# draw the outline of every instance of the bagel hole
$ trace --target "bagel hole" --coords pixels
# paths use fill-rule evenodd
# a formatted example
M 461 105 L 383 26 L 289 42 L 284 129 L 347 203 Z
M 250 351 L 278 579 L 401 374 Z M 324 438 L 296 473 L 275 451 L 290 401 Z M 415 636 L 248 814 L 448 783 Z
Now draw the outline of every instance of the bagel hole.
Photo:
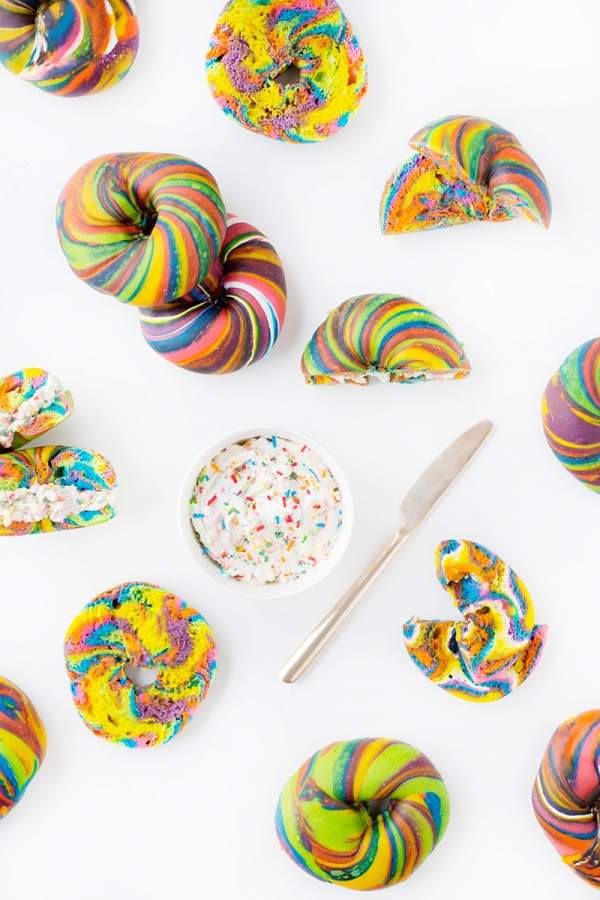
M 149 236 L 152 232 L 156 224 L 158 217 L 158 213 L 147 210 L 143 210 L 143 217 L 142 222 L 140 227 L 142 232 L 145 236 Z
M 587 806 L 591 808 L 595 807 L 600 799 L 600 785 L 598 785 L 586 798 L 585 802 Z
M 370 817 L 374 819 L 386 811 L 390 805 L 392 799 L 388 798 L 383 798 L 364 802 Z
M 273 80 L 275 83 L 284 87 L 292 85 L 299 84 L 301 80 L 301 70 L 296 66 L 291 64 L 286 68 L 277 76 Z
M 152 668 L 134 667 L 129 665 L 125 665 L 125 671 L 128 678 L 138 687 L 147 687 L 155 681 L 159 670 L 156 668 Z

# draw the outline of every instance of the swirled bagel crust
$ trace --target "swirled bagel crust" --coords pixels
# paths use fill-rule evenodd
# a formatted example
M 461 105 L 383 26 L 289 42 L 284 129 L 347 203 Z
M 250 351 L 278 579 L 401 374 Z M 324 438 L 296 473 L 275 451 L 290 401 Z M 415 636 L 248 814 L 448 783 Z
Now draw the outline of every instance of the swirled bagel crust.
M 348 383 L 367 385 L 371 375 L 383 381 L 402 383 L 465 377 L 470 374 L 470 364 L 458 340 L 445 322 L 425 306 L 409 298 L 390 294 L 368 294 L 352 298 L 334 309 L 316 331 L 305 349 L 301 364 L 303 374 L 308 385 Z
M 276 829 L 281 847 L 298 866 L 318 879 L 356 890 L 372 890 L 391 886 L 407 879 L 435 848 L 443 836 L 449 819 L 449 797 L 441 776 L 429 760 L 415 748 L 397 741 L 384 739 L 365 739 L 331 744 L 313 755 L 289 780 L 283 789 L 276 812 Z M 383 810 L 369 814 L 370 802 L 376 802 Z
M 411 138 L 410 145 L 417 153 L 397 169 L 390 177 L 384 189 L 380 207 L 381 229 L 386 235 L 454 225 L 476 220 L 497 222 L 522 217 L 548 229 L 551 216 L 551 203 L 548 187 L 542 172 L 514 135 L 492 122 L 477 117 L 452 116 L 431 122 Z
M 8 70 L 45 91 L 61 96 L 74 97 L 100 92 L 119 82 L 131 68 L 138 49 L 138 24 L 133 0 L 0 0 L 0 60 Z
M 229 216 L 228 226 L 221 254 L 216 280 L 207 279 L 177 303 L 169 306 L 140 310 L 140 322 L 143 335 L 149 345 L 169 362 L 198 373 L 220 374 L 234 372 L 260 360 L 273 346 L 279 335 L 286 313 L 286 282 L 281 262 L 275 250 L 261 232 L 234 216 Z
M 44 759 L 46 750 L 46 736 L 43 724 L 31 701 L 22 691 L 7 679 L 0 677 L 0 821 L 20 801 L 26 789 L 38 770 Z
M 169 741 L 185 727 L 206 695 L 215 672 L 217 655 L 213 632 L 199 613 L 175 595 L 154 585 L 141 582 L 129 582 L 113 588 L 98 596 L 85 607 L 69 627 L 64 644 L 64 654 L 74 702 L 83 721 L 95 735 L 128 747 L 149 747 Z M 130 680 L 125 670 L 125 666 L 159 669 L 155 681 L 144 687 L 139 687 Z
M 62 192 L 57 209 L 57 227 L 60 244 L 74 273 L 96 290 L 116 296 L 122 302 L 145 307 L 158 306 L 178 300 L 204 280 L 215 266 L 226 232 L 226 214 L 218 187 L 212 175 L 202 166 L 186 158 L 167 154 L 141 153 L 124 153 L 99 157 L 89 162 L 75 173 Z
M 341 8 L 335 0 L 231 0 L 222 13 L 211 38 L 207 60 L 207 78 L 213 97 L 226 114 L 248 129 L 279 140 L 296 143 L 315 142 L 332 135 L 345 125 L 357 110 L 367 91 L 367 68 L 359 42 Z M 286 84 L 277 79 L 292 66 L 298 70 L 298 81 Z
M 533 789 L 532 801 L 536 818 L 555 848 L 572 871 L 596 888 L 600 888 L 600 836 L 599 827 L 600 805 L 600 710 L 591 710 L 563 722 L 554 733 L 546 749 Z
M 583 344 L 570 354 L 552 378 L 545 391 L 542 403 L 543 426 L 547 442 L 557 458 L 568 471 L 592 490 L 600 492 L 600 337 Z

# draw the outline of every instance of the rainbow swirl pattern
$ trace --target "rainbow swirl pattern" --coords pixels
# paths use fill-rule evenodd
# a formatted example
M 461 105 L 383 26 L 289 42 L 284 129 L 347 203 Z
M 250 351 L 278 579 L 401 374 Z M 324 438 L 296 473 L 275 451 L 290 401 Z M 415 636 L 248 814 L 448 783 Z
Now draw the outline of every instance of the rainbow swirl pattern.
M 487 702 L 500 699 L 522 684 L 538 663 L 546 638 L 547 626 L 534 624 L 534 609 L 529 593 L 514 571 L 503 561 L 484 547 L 469 541 L 450 540 L 440 543 L 436 551 L 437 576 L 443 588 L 453 596 L 455 605 L 465 619 L 459 622 L 425 621 L 413 618 L 404 625 L 404 637 L 407 649 L 414 663 L 432 681 L 450 693 L 465 700 Z
M 108 461 L 99 454 L 87 449 L 59 446 L 43 446 L 0 455 L 0 500 L 25 489 L 30 489 L 34 486 L 45 485 L 55 488 L 60 498 L 61 488 L 66 493 L 83 492 L 98 493 L 107 500 L 100 509 L 87 508 L 78 513 L 56 521 L 47 517 L 37 521 L 12 521 L 5 526 L 0 513 L 0 536 L 16 536 L 55 531 L 61 531 L 103 523 L 114 517 L 116 510 L 113 499 L 117 484 L 115 472 Z
M 384 188 L 380 208 L 381 229 L 385 235 L 415 231 L 459 224 L 474 220 L 498 222 L 521 217 L 548 228 L 551 217 L 551 203 L 547 184 L 541 171 L 513 134 L 484 119 L 464 116 L 453 116 L 433 122 L 414 135 L 409 144 L 418 153 L 393 172 Z
M 385 381 L 404 383 L 434 379 L 463 378 L 470 374 L 470 364 L 458 340 L 445 322 L 422 304 L 405 297 L 388 294 L 369 294 L 355 297 L 338 306 L 319 327 L 306 347 L 302 359 L 302 371 L 307 384 L 335 384 L 339 383 L 368 384 L 371 374 Z
M 449 820 L 449 797 L 440 774 L 423 754 L 407 744 L 387 739 L 364 739 L 331 744 L 315 754 L 289 779 L 282 792 L 276 812 L 276 829 L 281 847 L 298 866 L 318 879 L 356 890 L 372 890 L 391 886 L 408 878 L 435 848 L 443 836 Z M 387 808 L 371 818 L 368 805 L 370 801 L 388 801 Z
M 226 114 L 248 129 L 275 139 L 296 143 L 316 142 L 330 136 L 345 126 L 358 109 L 367 91 L 367 67 L 358 40 L 342 10 L 335 0 L 230 0 L 219 18 L 210 42 L 207 60 L 208 83 L 214 99 Z M 299 82 L 285 85 L 276 80 L 292 65 L 299 70 Z
M 77 276 L 100 292 L 113 295 L 123 302 L 137 306 L 158 306 L 178 300 L 205 279 L 216 263 L 226 230 L 226 214 L 218 187 L 212 175 L 202 166 L 186 158 L 167 154 L 139 153 L 124 153 L 99 157 L 78 170 L 65 187 L 59 200 L 57 211 L 58 236 L 69 265 Z
M 0 0 L 0 60 L 8 70 L 44 90 L 60 96 L 73 97 L 96 93 L 113 86 L 125 76 L 133 64 L 138 48 L 138 24 L 133 0 L 11 0 Z
M 38 368 L 27 368 L 0 378 L 0 426 L 5 416 L 8 422 L 18 417 L 25 405 L 32 405 L 32 413 L 25 416 L 17 426 L 10 438 L 8 445 L 3 442 L 3 436 L 0 432 L 0 454 L 5 449 L 17 449 L 32 440 L 42 435 L 65 420 L 73 411 L 73 399 L 69 391 L 64 390 L 57 380 L 46 371 Z M 36 397 L 40 396 L 49 385 L 51 388 L 49 394 L 54 396 L 48 402 L 36 403 Z M 52 383 L 56 383 L 57 391 L 52 388 Z
M 130 747 L 150 747 L 169 741 L 185 727 L 206 695 L 216 669 L 217 653 L 212 631 L 199 613 L 176 596 L 156 586 L 140 582 L 130 582 L 118 586 L 98 596 L 83 609 L 70 626 L 65 639 L 64 652 L 74 702 L 85 725 L 99 737 Z M 156 680 L 146 687 L 139 687 L 130 680 L 125 670 L 125 666 L 159 669 Z
M 600 834 L 599 830 L 600 796 L 600 710 L 591 710 L 563 722 L 553 735 L 547 747 L 533 788 L 532 801 L 537 820 L 565 863 L 578 875 L 596 888 L 600 888 Z
M 542 409 L 544 432 L 549 445 L 558 459 L 568 471 L 592 490 L 600 492 L 600 337 L 582 345 L 570 354 L 550 381 L 543 396 Z
M 31 702 L 25 694 L 7 679 L 0 677 L 0 819 L 7 815 L 21 799 L 26 789 L 43 762 L 46 750 L 46 736 L 43 724 Z
M 143 336 L 152 348 L 171 363 L 199 373 L 222 374 L 239 370 L 261 359 L 271 348 L 279 336 L 286 312 L 286 282 L 281 262 L 275 250 L 262 233 L 238 218 L 230 215 L 216 280 L 206 280 L 175 305 L 140 310 L 140 322 Z

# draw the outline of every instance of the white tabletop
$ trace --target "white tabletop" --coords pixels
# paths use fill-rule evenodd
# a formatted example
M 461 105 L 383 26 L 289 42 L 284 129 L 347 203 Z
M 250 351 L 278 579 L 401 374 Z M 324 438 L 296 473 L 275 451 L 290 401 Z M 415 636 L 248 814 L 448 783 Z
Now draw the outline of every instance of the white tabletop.
M 48 756 L 20 805 L 1 823 L 0 882 L 10 900 L 201 897 L 223 900 L 319 900 L 338 890 L 308 877 L 279 850 L 272 819 L 283 783 L 310 754 L 333 740 L 383 736 L 410 742 L 429 756 L 447 781 L 453 811 L 447 835 L 434 854 L 397 893 L 407 900 L 452 900 L 590 897 L 590 889 L 564 866 L 534 819 L 530 790 L 547 741 L 564 718 L 600 705 L 598 558 L 600 499 L 564 471 L 545 444 L 539 405 L 547 381 L 568 352 L 599 333 L 596 254 L 599 242 L 597 179 L 600 8 L 594 0 L 507 0 L 501 7 L 476 0 L 344 2 L 370 65 L 370 89 L 363 107 L 346 129 L 318 145 L 288 146 L 248 132 L 225 117 L 210 97 L 203 72 L 206 48 L 221 2 L 137 0 L 142 44 L 134 67 L 121 86 L 81 101 L 52 98 L 0 70 L 0 305 L 0 361 L 3 375 L 26 366 L 45 366 L 75 395 L 76 412 L 48 441 L 90 447 L 109 457 L 119 475 L 121 508 L 115 520 L 100 527 L 0 542 L 0 671 L 28 693 L 47 725 Z M 55 238 L 54 207 L 62 187 L 79 165 L 102 153 L 140 150 L 181 153 L 207 166 L 216 177 L 228 208 L 263 230 L 284 260 L 290 304 L 281 339 L 266 359 L 245 371 L 222 377 L 197 376 L 164 362 L 144 344 L 135 311 L 91 290 L 71 274 Z M 269 419 L 312 433 L 340 461 L 351 483 L 356 504 L 355 534 L 343 564 L 313 591 L 275 603 L 238 599 L 203 578 L 180 543 L 176 525 L 176 494 L 190 460 L 219 434 Z M 99 740 L 82 725 L 72 702 L 62 659 L 63 633 L 82 606 L 111 585 L 137 579 L 158 583 L 199 609 L 215 631 L 220 657 L 214 687 L 185 732 L 162 748 L 134 751 Z M 447 618 L 454 610 L 435 578 L 433 551 L 440 540 L 454 537 L 482 542 L 513 566 L 533 594 L 537 621 L 551 626 L 539 669 L 514 695 L 495 704 L 470 704 L 451 697 L 422 677 L 404 650 L 401 625 L 412 615 Z M 485 116 L 514 132 L 548 177 L 555 212 L 549 233 L 525 221 L 383 238 L 378 229 L 378 201 L 387 177 L 410 153 L 406 142 L 415 131 L 435 118 L 458 113 Z M 307 387 L 298 368 L 303 347 L 330 308 L 365 291 L 409 294 L 441 314 L 465 344 L 474 372 L 463 382 L 409 386 Z M 398 526 L 398 499 L 426 465 L 458 434 L 483 417 L 497 425 L 489 442 L 316 663 L 294 687 L 280 683 L 277 671 L 292 650 L 374 556 Z

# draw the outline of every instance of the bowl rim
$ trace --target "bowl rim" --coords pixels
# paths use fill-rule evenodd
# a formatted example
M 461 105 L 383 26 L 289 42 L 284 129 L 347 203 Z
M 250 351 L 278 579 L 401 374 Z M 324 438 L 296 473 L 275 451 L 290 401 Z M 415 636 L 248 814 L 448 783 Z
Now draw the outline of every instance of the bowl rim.
M 187 469 L 179 490 L 177 505 L 178 530 L 187 553 L 209 579 L 230 593 L 248 598 L 273 600 L 294 596 L 316 586 L 336 568 L 348 547 L 352 534 L 354 522 L 354 504 L 349 483 L 339 463 L 321 443 L 310 435 L 292 426 L 269 424 L 236 429 L 223 435 L 204 447 Z M 315 569 L 285 584 L 277 583 L 262 585 L 247 584 L 222 575 L 217 564 L 202 554 L 189 515 L 189 500 L 202 467 L 230 444 L 237 443 L 250 438 L 271 435 L 303 442 L 321 457 L 341 490 L 343 515 L 341 529 L 330 553 Z

